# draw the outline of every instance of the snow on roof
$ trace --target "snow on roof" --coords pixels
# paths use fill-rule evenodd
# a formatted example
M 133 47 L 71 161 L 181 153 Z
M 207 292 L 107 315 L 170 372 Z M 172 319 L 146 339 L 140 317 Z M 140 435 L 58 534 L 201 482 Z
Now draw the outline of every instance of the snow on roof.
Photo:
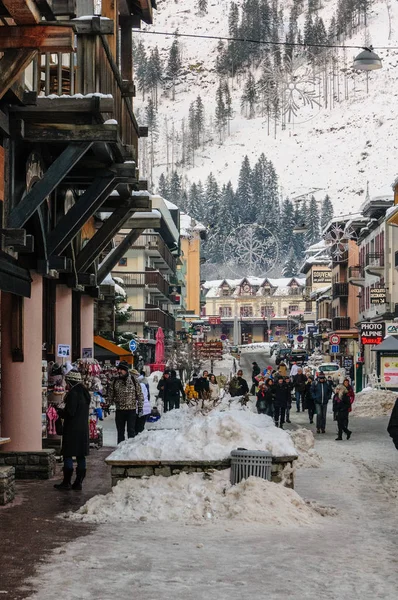
M 40 98 L 46 98 L 51 100 L 60 98 L 75 99 L 86 99 L 94 97 L 103 98 L 113 98 L 112 94 L 97 93 L 93 93 L 85 94 L 78 93 L 73 95 L 64 94 L 60 95 L 56 94 L 52 94 L 45 96 L 40 96 L 39 99 L 40 101 Z
M 180 216 L 180 235 L 183 237 L 187 237 L 191 236 L 193 232 L 197 231 L 198 232 L 206 230 L 206 227 L 195 219 L 191 217 L 187 214 L 181 211 Z
M 206 297 L 209 298 L 213 298 L 220 297 L 220 289 L 223 283 L 228 284 L 232 291 L 232 296 L 238 296 L 239 288 L 246 280 L 251 286 L 260 288 L 267 282 L 269 282 L 270 286 L 275 289 L 274 296 L 280 296 L 289 295 L 290 287 L 291 282 L 297 282 L 298 286 L 305 287 L 305 278 L 294 277 L 290 278 L 271 278 L 249 277 L 245 277 L 240 279 L 233 279 L 213 280 L 207 281 L 203 284 L 203 288 L 208 290 Z
M 125 298 L 127 297 L 126 291 L 117 283 L 115 283 L 115 290 L 116 294 Z
M 168 209 L 177 210 L 178 210 L 178 206 L 177 206 L 173 203 L 165 199 L 164 200 L 164 201 Z

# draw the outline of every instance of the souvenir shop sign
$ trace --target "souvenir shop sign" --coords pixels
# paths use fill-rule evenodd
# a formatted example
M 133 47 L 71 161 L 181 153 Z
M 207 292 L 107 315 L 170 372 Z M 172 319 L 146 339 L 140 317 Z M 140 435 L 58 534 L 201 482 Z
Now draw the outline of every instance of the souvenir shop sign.
M 82 351 L 82 358 L 93 358 L 93 349 L 91 348 L 83 348 Z
M 221 324 L 221 317 L 219 316 L 209 316 L 208 319 L 209 325 L 217 325 Z
M 374 305 L 378 305 L 385 304 L 386 302 L 386 289 L 384 288 L 371 288 L 370 291 L 370 303 Z
M 70 358 L 71 354 L 70 353 L 70 345 L 64 344 L 58 344 L 58 346 L 57 357 L 64 358 Z
M 202 358 L 209 359 L 215 359 L 220 360 L 222 359 L 223 343 L 220 341 L 213 342 L 199 342 L 195 343 L 195 348 L 198 353 Z
M 329 270 L 321 270 L 317 271 L 313 271 L 312 276 L 312 282 L 315 283 L 331 283 L 331 271 Z
M 361 325 L 360 336 L 361 334 L 361 343 L 364 345 L 376 345 L 380 344 L 383 340 L 385 336 L 385 323 L 362 322 Z

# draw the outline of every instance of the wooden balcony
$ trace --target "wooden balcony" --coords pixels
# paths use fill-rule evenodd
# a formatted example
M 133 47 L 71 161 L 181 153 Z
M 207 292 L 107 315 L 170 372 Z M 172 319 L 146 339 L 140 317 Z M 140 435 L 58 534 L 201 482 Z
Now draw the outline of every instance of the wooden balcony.
M 384 252 L 378 252 L 376 253 L 368 253 L 366 256 L 366 261 L 365 270 L 369 275 L 373 275 L 377 277 L 381 277 L 384 273 Z
M 332 328 L 334 332 L 349 330 L 351 326 L 351 321 L 350 317 L 336 317 L 332 319 Z
M 131 97 L 134 95 L 133 82 L 123 80 L 108 42 L 107 27 L 113 26 L 112 22 L 103 21 L 98 17 L 93 17 L 87 20 L 74 21 L 77 29 L 73 52 L 39 53 L 33 63 L 32 88 L 39 96 L 60 95 L 74 96 L 79 93 L 85 96 L 93 94 L 99 94 L 93 97 L 93 102 L 112 97 L 113 101 L 113 113 L 101 113 L 102 119 L 106 121 L 112 119 L 118 126 L 120 142 L 125 152 L 124 160 L 137 158 L 137 148 L 140 131 L 133 112 Z M 84 124 L 79 121 L 80 116 L 76 114 L 76 124 Z
M 133 310 L 131 314 L 129 319 L 128 324 L 147 324 L 148 327 L 161 327 L 165 330 L 170 330 L 174 331 L 175 327 L 175 320 L 173 316 L 159 308 L 153 308 L 149 309 L 139 309 Z
M 132 248 L 143 249 L 149 254 L 159 270 L 167 270 L 167 266 L 174 274 L 176 271 L 176 260 L 165 243 L 160 235 L 156 234 L 143 234 L 133 243 Z
M 158 270 L 148 270 L 144 272 L 114 272 L 114 275 L 123 279 L 124 285 L 128 288 L 148 288 L 153 295 L 158 295 L 167 299 L 169 299 L 169 283 Z
M 349 284 L 346 282 L 341 282 L 333 284 L 332 289 L 332 294 L 333 298 L 348 297 L 349 289 Z

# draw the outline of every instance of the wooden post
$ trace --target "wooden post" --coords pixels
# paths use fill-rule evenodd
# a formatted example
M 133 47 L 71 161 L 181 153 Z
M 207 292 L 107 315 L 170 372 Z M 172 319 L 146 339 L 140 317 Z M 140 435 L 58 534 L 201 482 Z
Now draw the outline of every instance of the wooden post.
M 102 16 L 109 18 L 114 21 L 114 35 L 108 35 L 107 37 L 108 43 L 115 61 L 117 60 L 118 31 L 118 4 L 117 0 L 102 0 Z

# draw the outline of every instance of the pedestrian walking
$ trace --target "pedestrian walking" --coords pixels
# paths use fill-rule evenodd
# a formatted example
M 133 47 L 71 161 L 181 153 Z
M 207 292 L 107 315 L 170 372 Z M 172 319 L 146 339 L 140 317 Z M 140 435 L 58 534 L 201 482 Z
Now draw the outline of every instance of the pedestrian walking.
M 134 437 L 136 432 L 135 427 L 137 414 L 142 411 L 144 399 L 141 387 L 138 378 L 138 371 L 129 372 L 129 366 L 127 362 L 121 361 L 117 367 L 118 376 L 109 383 L 108 396 L 111 403 L 114 403 L 116 407 L 115 420 L 117 430 L 118 444 L 125 440 L 125 430 L 127 425 L 127 434 L 128 438 Z
M 207 370 L 204 370 L 202 376 L 197 378 L 196 382 L 195 383 L 195 391 L 197 392 L 200 399 L 207 399 L 209 394 L 209 382 L 208 375 L 209 375 Z
M 283 429 L 285 421 L 286 408 L 291 397 L 291 393 L 289 388 L 284 381 L 283 377 L 279 375 L 277 382 L 275 386 L 274 405 L 274 417 L 275 425 Z
M 347 389 L 347 392 L 350 399 L 350 408 L 349 412 L 353 411 L 352 410 L 352 405 L 355 399 L 355 393 L 353 388 L 348 378 L 345 378 L 343 382 L 344 387 Z
M 65 405 L 63 409 L 57 408 L 58 415 L 63 419 L 63 433 L 61 454 L 63 457 L 63 480 L 60 484 L 55 484 L 54 487 L 59 490 L 81 490 L 83 481 L 86 475 L 86 457 L 89 453 L 89 411 L 91 398 L 87 388 L 83 385 L 81 375 L 78 371 L 71 370 L 66 374 L 65 378 L 67 389 L 67 393 L 65 397 Z M 76 457 L 77 466 L 76 471 L 76 478 L 73 484 L 71 484 L 74 469 L 73 464 L 73 457 Z
M 177 378 L 177 374 L 175 370 L 171 370 L 170 375 L 165 384 L 164 396 L 165 398 L 165 403 L 168 407 L 168 410 L 179 409 L 180 407 L 180 397 L 182 396 L 184 403 L 185 401 L 185 391 L 182 384 L 181 380 Z
M 293 361 L 290 371 L 290 377 L 292 377 L 292 378 L 296 375 L 297 375 L 299 368 L 296 362 L 297 361 Z
M 166 383 L 167 381 L 170 376 L 170 369 L 169 371 L 168 369 L 164 371 L 162 376 L 158 383 L 157 387 L 158 393 L 158 398 L 162 399 L 163 405 L 163 412 L 167 412 L 168 410 L 168 406 L 166 405 L 165 398 L 165 389 Z
M 327 406 L 332 394 L 330 387 L 326 380 L 325 375 L 322 371 L 319 375 L 317 380 L 312 384 L 311 389 L 311 393 L 314 399 L 316 408 L 317 419 L 316 423 L 317 433 L 325 433 L 326 428 L 326 424 Z
M 309 423 L 313 425 L 313 419 L 315 412 L 315 402 L 311 390 L 314 379 L 311 375 L 309 375 L 305 384 L 305 389 L 304 393 L 305 403 L 308 410 Z
M 261 370 L 257 363 L 258 362 L 253 362 L 252 365 L 252 384 L 250 392 L 253 396 L 255 393 L 256 387 L 258 382 L 257 381 L 256 377 L 260 374 Z
M 215 402 L 219 399 L 219 395 L 220 389 L 215 376 L 214 374 L 210 374 L 209 380 L 209 384 L 210 400 L 211 400 Z
M 284 381 L 287 386 L 289 390 L 289 397 L 286 409 L 286 413 L 285 417 L 287 423 L 291 423 L 290 417 L 290 413 L 292 405 L 292 393 L 294 388 L 294 384 L 289 376 L 284 377 Z
M 240 368 L 237 373 L 235 377 L 233 377 L 230 384 L 230 388 L 231 396 L 234 397 L 243 396 L 249 392 L 249 388 L 247 382 L 243 377 L 243 372 Z
M 267 414 L 267 401 L 266 386 L 264 382 L 260 382 L 258 391 L 256 395 L 257 399 L 256 403 L 256 407 L 258 414 Z
M 387 431 L 392 439 L 395 446 L 398 451 L 398 399 L 397 399 L 394 406 L 392 411 L 387 429 Z
M 136 421 L 135 430 L 136 435 L 144 431 L 146 422 L 148 417 L 152 412 L 150 400 L 149 390 L 149 386 L 145 383 L 146 377 L 141 374 L 138 378 L 139 383 L 143 394 L 143 405 L 142 410 L 138 413 Z
M 287 375 L 287 367 L 285 363 L 284 362 L 280 362 L 278 369 L 278 376 L 286 377 Z
M 347 387 L 343 385 L 338 385 L 333 400 L 333 411 L 336 417 L 338 429 L 338 436 L 335 441 L 341 441 L 343 432 L 345 433 L 348 441 L 353 433 L 348 429 L 349 416 L 349 412 L 351 407 L 351 402 Z
M 304 374 L 301 368 L 298 368 L 297 374 L 293 378 L 293 382 L 295 393 L 296 408 L 296 412 L 300 412 L 301 408 L 304 412 L 305 408 L 305 403 L 304 399 L 305 385 L 307 378 Z

